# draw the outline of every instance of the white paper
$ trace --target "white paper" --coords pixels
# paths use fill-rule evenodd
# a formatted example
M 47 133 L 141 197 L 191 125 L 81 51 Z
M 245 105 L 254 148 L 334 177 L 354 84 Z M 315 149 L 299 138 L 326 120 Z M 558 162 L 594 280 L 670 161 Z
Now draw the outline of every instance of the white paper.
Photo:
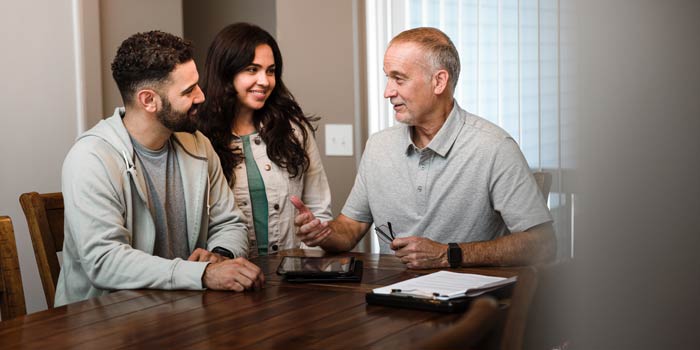
M 485 292 L 516 281 L 516 277 L 507 278 L 464 273 L 459 273 L 448 271 L 439 271 L 431 274 L 418 277 L 383 287 L 374 289 L 373 292 L 377 294 L 400 294 L 422 297 L 434 298 L 441 300 L 447 300 L 459 297 L 470 296 L 475 296 Z

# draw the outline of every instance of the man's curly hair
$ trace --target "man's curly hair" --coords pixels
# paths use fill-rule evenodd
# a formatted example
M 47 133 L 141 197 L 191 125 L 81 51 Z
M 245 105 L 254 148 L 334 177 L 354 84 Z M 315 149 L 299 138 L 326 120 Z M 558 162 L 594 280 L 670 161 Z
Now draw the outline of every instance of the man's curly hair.
M 193 55 L 191 42 L 171 34 L 156 30 L 152 31 L 134 34 L 122 42 L 111 65 L 112 73 L 125 104 L 130 104 L 137 90 L 145 86 L 155 84 L 157 88 L 168 79 L 170 73 L 175 69 L 176 65 L 184 63 L 193 59 Z

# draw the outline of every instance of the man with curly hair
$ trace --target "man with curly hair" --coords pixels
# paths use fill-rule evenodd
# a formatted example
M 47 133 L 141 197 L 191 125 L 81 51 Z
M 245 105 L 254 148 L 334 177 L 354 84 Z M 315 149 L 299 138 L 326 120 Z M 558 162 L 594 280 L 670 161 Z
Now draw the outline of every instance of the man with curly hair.
M 213 289 L 241 291 L 260 288 L 265 280 L 260 269 L 246 259 L 248 243 L 246 229 L 221 169 L 219 160 L 208 139 L 196 130 L 197 109 L 205 98 L 198 84 L 199 78 L 189 42 L 168 33 L 152 31 L 133 35 L 121 44 L 112 64 L 112 72 L 124 102 L 124 107 L 115 109 L 114 114 L 80 136 L 65 158 L 62 173 L 62 187 L 65 209 L 65 236 L 62 268 L 57 287 L 55 305 L 62 305 L 102 295 L 114 290 L 127 289 Z

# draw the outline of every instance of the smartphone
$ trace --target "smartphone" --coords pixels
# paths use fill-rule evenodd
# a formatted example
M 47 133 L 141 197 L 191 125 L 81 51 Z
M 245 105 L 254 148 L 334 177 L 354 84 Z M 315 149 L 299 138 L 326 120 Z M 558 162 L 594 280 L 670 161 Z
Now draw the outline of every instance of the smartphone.
M 277 274 L 291 277 L 295 277 L 344 276 L 353 274 L 353 270 L 355 265 L 355 257 L 304 257 L 284 256 L 277 269 Z

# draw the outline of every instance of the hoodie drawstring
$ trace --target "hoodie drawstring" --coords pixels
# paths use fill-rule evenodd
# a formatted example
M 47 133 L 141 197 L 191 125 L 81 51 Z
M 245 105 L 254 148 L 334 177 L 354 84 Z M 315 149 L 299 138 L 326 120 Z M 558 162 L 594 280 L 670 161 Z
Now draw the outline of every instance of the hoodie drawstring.
M 132 176 L 136 176 L 136 169 L 134 165 L 130 160 L 125 150 L 122 150 L 122 154 L 125 161 L 125 163 L 127 168 L 126 170 L 128 174 L 129 172 Z

